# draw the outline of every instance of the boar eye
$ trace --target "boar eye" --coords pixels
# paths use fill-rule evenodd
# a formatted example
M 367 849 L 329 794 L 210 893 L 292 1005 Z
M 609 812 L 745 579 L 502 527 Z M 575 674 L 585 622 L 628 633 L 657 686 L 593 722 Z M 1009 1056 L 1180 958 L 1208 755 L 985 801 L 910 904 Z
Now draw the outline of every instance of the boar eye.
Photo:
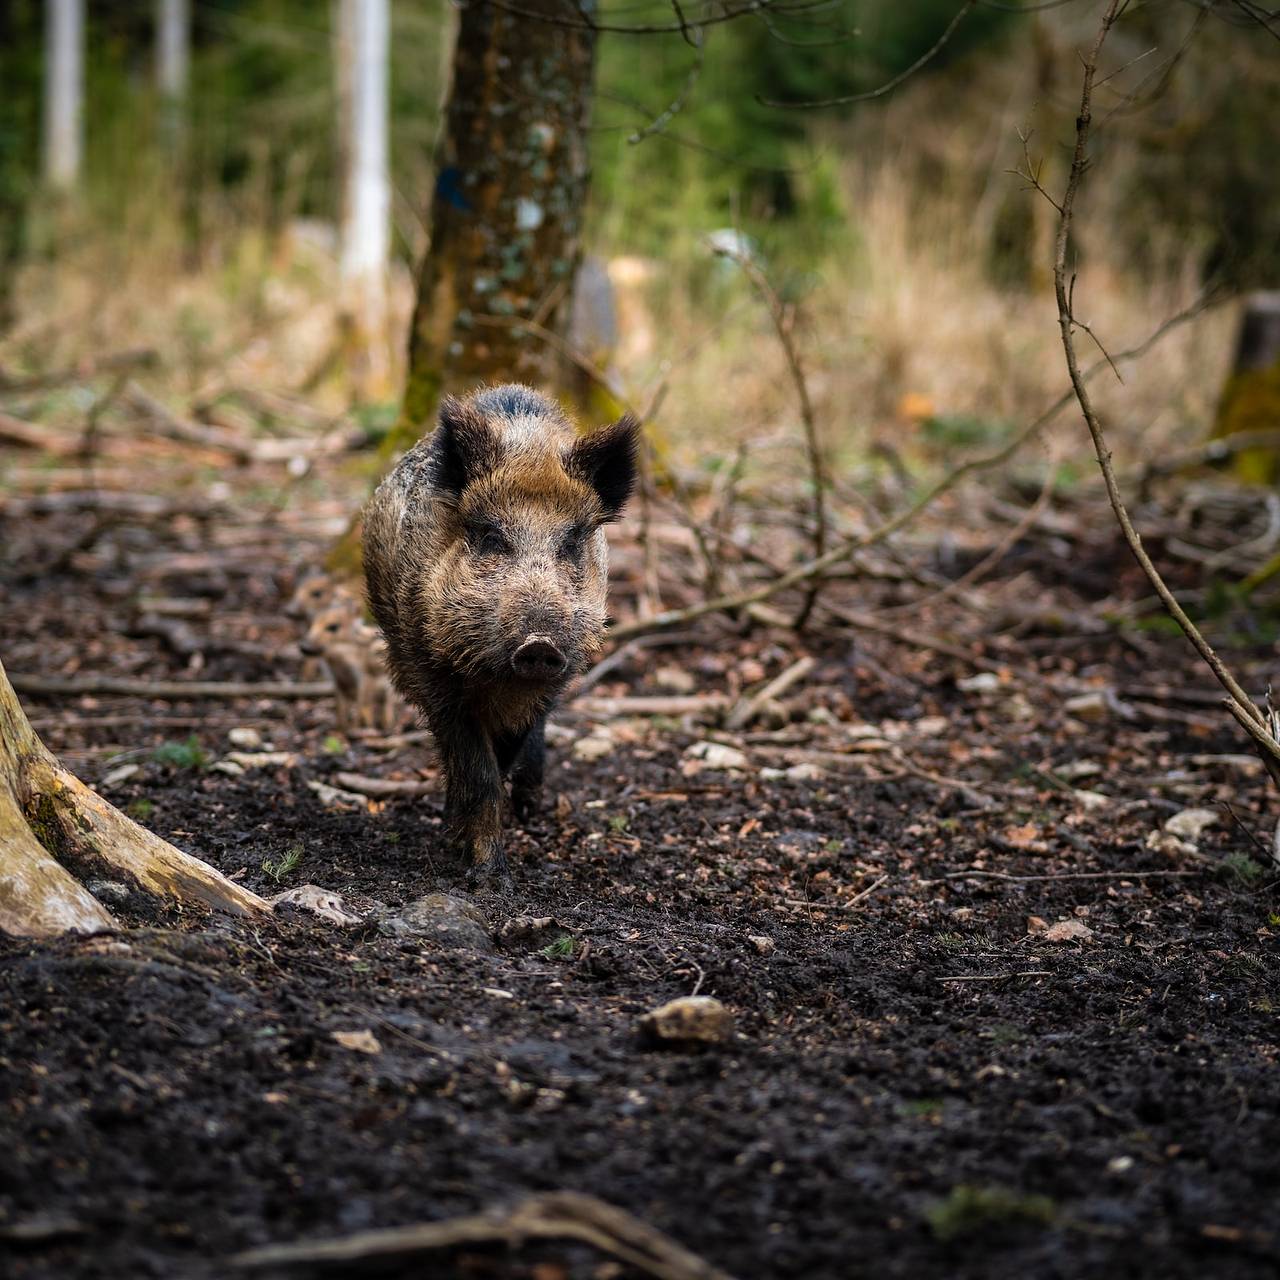
M 584 550 L 589 531 L 581 528 L 573 528 L 562 539 L 559 549 L 559 554 L 562 559 L 571 560 L 576 560 L 580 558 Z
M 471 541 L 476 554 L 483 556 L 503 555 L 510 550 L 508 542 L 499 529 L 491 525 L 474 527 L 471 531 Z

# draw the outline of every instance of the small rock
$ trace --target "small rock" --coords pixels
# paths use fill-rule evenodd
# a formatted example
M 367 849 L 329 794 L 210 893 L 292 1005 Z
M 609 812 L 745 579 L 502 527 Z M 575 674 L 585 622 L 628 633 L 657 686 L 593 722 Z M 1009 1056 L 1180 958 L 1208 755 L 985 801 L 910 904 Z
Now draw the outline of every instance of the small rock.
M 951 727 L 951 721 L 945 716 L 924 716 L 913 722 L 911 727 L 912 733 L 916 738 L 929 737 L 935 737 L 945 734 Z
M 1031 916 L 1027 918 L 1027 932 L 1030 934 L 1043 934 L 1048 928 L 1048 922 L 1041 917 L 1037 916 Z
M 246 752 L 233 751 L 226 754 L 225 761 L 238 765 L 245 769 L 273 767 L 292 767 L 296 762 L 296 757 L 292 752 L 278 751 Z
M 748 759 L 744 752 L 734 747 L 714 741 L 703 741 L 692 745 L 684 752 L 686 759 L 680 770 L 687 777 L 703 770 L 724 771 L 744 770 L 748 767 Z
M 723 1044 L 732 1037 L 734 1024 L 732 1013 L 718 999 L 705 996 L 690 996 L 675 999 L 643 1016 L 638 1023 L 640 1031 L 652 1040 L 664 1043 L 690 1043 Z
M 824 775 L 820 767 L 810 762 L 802 762 L 785 769 L 785 777 L 789 780 L 795 782 L 813 782 L 821 780 Z
M 678 694 L 691 694 L 696 687 L 696 681 L 693 675 L 682 668 L 674 666 L 665 666 L 655 671 L 653 678 L 658 687 L 670 692 Z
M 963 692 L 984 693 L 999 691 L 1001 684 L 999 676 L 992 672 L 980 672 L 972 676 L 956 680 L 956 688 Z
M 1113 690 L 1109 688 L 1088 691 L 1066 700 L 1063 704 L 1063 712 L 1080 720 L 1092 722 L 1102 721 L 1114 714 L 1125 720 L 1133 720 L 1136 714 L 1132 708 L 1118 699 Z
M 572 754 L 575 759 L 591 762 L 604 758 L 614 751 L 616 744 L 612 736 L 602 729 L 593 729 L 590 734 L 575 741 L 572 748 Z
M 378 1054 L 382 1052 L 381 1044 L 369 1029 L 354 1031 L 336 1031 L 331 1033 L 333 1039 L 341 1046 L 354 1051 L 372 1055 Z
M 1167 831 L 1153 831 L 1148 834 L 1145 844 L 1148 849 L 1164 854 L 1169 857 L 1196 855 L 1198 851 L 1197 845 L 1181 839 Z
M 447 893 L 436 892 L 416 900 L 397 912 L 383 917 L 379 926 L 383 932 L 392 935 L 418 937 L 432 940 L 446 947 L 465 950 L 492 951 L 493 943 L 484 913 L 473 903 Z
M 748 935 L 748 940 L 760 955 L 765 956 L 772 955 L 776 950 L 776 945 L 772 939 L 766 935 Z
M 136 763 L 128 763 L 119 766 L 107 772 L 101 779 L 100 786 L 107 788 L 117 785 L 136 775 L 140 770 L 140 766 Z
M 1025 722 L 1033 720 L 1039 716 L 1039 712 L 1032 704 L 1025 695 L 1020 692 L 1015 692 L 1001 702 L 1001 713 L 1010 720 L 1017 722 Z
M 1057 922 L 1045 929 L 1041 936 L 1046 941 L 1056 943 L 1079 941 L 1091 941 L 1094 935 L 1093 931 L 1079 920 L 1069 918 Z
M 1089 790 L 1076 790 L 1073 794 L 1075 799 L 1084 810 L 1092 812 L 1108 808 L 1112 802 L 1112 798 L 1100 792 Z
M 1164 824 L 1164 830 L 1176 837 L 1195 843 L 1207 828 L 1216 824 L 1220 819 L 1217 811 L 1205 808 L 1189 808 L 1174 814 Z
M 247 726 L 241 726 L 230 729 L 227 736 L 230 743 L 234 748 L 250 751 L 258 750 L 263 747 L 264 741 L 260 733 L 254 728 Z
M 1073 781 L 1103 773 L 1103 766 L 1095 761 L 1082 759 L 1068 762 L 1053 768 L 1052 772 L 1058 777 L 1067 781 Z
M 242 776 L 246 773 L 246 769 L 240 764 L 230 760 L 220 760 L 214 762 L 210 767 L 211 771 L 219 772 L 234 777 L 238 777 Z
M 289 905 L 308 911 L 341 927 L 350 927 L 361 923 L 361 917 L 348 913 L 340 895 L 312 884 L 306 884 L 278 894 L 269 900 L 272 906 Z

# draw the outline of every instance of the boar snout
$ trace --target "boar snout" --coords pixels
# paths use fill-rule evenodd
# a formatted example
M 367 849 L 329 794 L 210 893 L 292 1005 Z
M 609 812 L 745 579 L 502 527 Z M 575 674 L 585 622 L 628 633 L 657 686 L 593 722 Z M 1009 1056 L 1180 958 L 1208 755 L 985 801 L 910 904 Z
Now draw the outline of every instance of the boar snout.
M 525 679 L 550 681 L 563 674 L 568 664 L 567 658 L 550 637 L 544 634 L 532 634 L 524 640 L 511 657 L 511 666 L 516 675 Z
M 318 642 L 305 638 L 298 643 L 299 650 L 304 656 L 311 657 L 315 657 L 322 656 L 323 652 L 322 648 Z

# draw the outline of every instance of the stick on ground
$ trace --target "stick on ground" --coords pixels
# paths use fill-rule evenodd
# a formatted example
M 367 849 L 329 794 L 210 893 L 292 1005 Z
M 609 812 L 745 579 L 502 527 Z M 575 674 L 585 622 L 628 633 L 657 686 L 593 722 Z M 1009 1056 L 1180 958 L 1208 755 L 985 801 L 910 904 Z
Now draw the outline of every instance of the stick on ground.
M 268 1246 L 232 1256 L 231 1265 L 245 1269 L 297 1265 L 345 1265 L 371 1263 L 376 1259 L 404 1258 L 465 1245 L 504 1244 L 515 1249 L 527 1239 L 575 1239 L 599 1249 L 658 1280 L 730 1280 L 729 1276 L 625 1211 L 589 1195 L 572 1192 L 557 1192 L 529 1197 L 507 1210 L 498 1209 L 414 1226 L 364 1232 L 346 1238 L 310 1244 Z

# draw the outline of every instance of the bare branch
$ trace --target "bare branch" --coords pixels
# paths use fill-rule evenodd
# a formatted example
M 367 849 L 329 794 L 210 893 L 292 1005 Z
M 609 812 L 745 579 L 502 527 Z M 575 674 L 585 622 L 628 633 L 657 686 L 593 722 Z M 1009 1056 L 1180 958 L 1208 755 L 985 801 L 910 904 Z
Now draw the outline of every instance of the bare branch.
M 767 305 L 779 342 L 783 349 L 798 399 L 813 492 L 813 545 L 815 558 L 821 558 L 827 549 L 829 523 L 826 504 L 827 493 L 830 487 L 821 445 L 818 439 L 816 419 L 799 353 L 793 338 L 794 311 L 789 317 L 787 309 L 765 274 L 745 253 L 719 248 L 718 253 L 737 263 Z M 804 628 L 820 589 L 820 578 L 816 575 L 793 624 L 796 630 Z
M 1057 398 L 1041 415 L 1021 429 L 1001 449 L 966 462 L 945 475 L 910 506 L 869 531 L 847 539 L 818 558 L 802 564 L 756 588 L 723 596 L 680 610 L 672 610 L 637 619 L 611 630 L 610 637 L 616 641 L 676 627 L 716 612 L 732 612 L 766 600 L 783 591 L 805 583 L 865 549 L 881 543 L 907 525 L 965 477 L 1003 465 L 1057 416 L 1075 397 L 1074 385 Z M 1143 342 L 1112 357 L 1116 365 L 1140 358 L 1169 333 L 1203 313 L 1217 299 L 1204 294 L 1191 305 L 1162 322 Z M 1100 359 L 1081 375 L 1084 382 L 1091 380 L 1108 362 Z
M 1272 778 L 1280 785 L 1280 746 L 1264 713 L 1255 705 L 1185 611 L 1149 557 L 1124 505 L 1112 462 L 1112 455 L 1079 365 L 1074 338 L 1075 326 L 1067 276 L 1066 260 L 1075 202 L 1086 167 L 1092 116 L 1092 97 L 1099 58 L 1104 43 L 1128 0 L 1109 0 L 1091 50 L 1084 59 L 1080 106 L 1076 122 L 1076 138 L 1066 190 L 1063 197 L 1055 252 L 1054 275 L 1061 337 L 1071 383 L 1092 440 L 1111 506 L 1128 546 L 1164 606 L 1229 695 L 1228 709 L 1253 739 Z
M 788 102 L 763 98 L 757 98 L 763 105 L 792 109 L 829 107 L 876 99 L 892 91 L 930 62 L 948 44 L 956 30 L 976 5 L 977 0 L 965 0 L 934 44 L 909 66 L 875 89 L 856 94 L 827 99 L 802 102 Z

